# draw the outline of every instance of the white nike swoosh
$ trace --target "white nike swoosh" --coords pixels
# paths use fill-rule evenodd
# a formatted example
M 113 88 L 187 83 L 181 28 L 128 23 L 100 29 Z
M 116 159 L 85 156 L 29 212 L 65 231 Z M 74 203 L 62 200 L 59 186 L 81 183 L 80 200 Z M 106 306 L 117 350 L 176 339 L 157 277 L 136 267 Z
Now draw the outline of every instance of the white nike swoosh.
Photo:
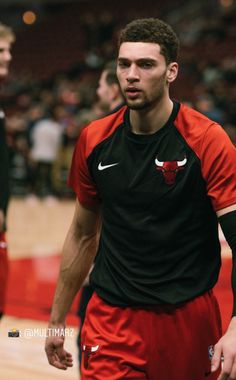
M 102 171 L 102 170 L 115 166 L 119 164 L 120 163 L 115 163 L 107 165 L 102 165 L 101 161 L 98 166 L 98 170 Z

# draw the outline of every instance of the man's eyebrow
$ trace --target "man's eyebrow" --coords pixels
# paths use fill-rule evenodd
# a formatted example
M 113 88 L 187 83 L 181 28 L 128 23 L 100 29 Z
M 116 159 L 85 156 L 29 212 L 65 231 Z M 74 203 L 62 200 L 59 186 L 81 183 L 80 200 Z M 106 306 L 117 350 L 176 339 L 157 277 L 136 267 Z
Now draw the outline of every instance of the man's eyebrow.
M 156 60 L 150 57 L 142 57 L 137 59 L 136 58 L 135 62 L 145 62 L 143 61 L 148 62 L 146 61 L 150 62 L 154 62 L 152 63 L 156 62 Z M 118 57 L 118 61 L 131 61 L 133 60 L 127 57 Z
M 156 60 L 150 57 L 144 57 L 137 59 L 137 62 L 151 62 L 155 63 L 156 61 Z
M 123 57 L 118 57 L 118 61 L 131 60 L 129 58 Z

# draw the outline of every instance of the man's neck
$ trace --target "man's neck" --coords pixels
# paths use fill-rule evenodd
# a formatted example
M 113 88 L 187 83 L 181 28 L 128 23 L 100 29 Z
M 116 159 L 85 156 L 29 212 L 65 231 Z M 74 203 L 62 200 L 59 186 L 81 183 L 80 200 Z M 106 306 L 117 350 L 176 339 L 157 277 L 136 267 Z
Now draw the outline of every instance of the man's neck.
M 168 120 L 172 112 L 173 108 L 173 102 L 168 98 L 158 103 L 158 105 L 154 107 L 149 109 L 139 110 L 130 110 L 130 120 L 132 132 L 136 134 L 152 134 L 156 132 L 164 126 Z

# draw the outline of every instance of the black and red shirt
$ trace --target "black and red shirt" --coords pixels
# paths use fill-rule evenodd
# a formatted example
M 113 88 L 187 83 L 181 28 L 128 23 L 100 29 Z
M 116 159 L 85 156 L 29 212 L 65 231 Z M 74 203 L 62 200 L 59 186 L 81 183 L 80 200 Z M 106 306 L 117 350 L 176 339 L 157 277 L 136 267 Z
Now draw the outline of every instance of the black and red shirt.
M 95 266 L 91 276 L 92 283 L 99 296 L 109 303 L 117 305 L 154 305 L 164 303 L 177 304 L 193 298 L 213 287 L 217 280 L 221 262 L 216 211 L 236 203 L 236 150 L 227 135 L 221 127 L 201 114 L 182 104 L 174 103 L 173 111 L 167 123 L 155 133 L 150 135 L 140 135 L 132 133 L 129 121 L 129 109 L 125 106 L 117 112 L 104 118 L 93 122 L 82 131 L 74 153 L 69 182 L 74 189 L 80 202 L 84 205 L 92 206 L 100 202 L 102 210 L 102 228 L 98 253 Z

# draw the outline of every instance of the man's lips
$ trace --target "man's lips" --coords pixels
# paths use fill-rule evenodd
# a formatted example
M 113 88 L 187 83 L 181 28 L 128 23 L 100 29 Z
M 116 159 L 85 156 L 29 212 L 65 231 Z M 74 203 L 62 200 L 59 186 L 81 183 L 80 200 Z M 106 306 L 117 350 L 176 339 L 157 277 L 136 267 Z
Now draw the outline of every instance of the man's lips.
M 125 91 L 128 96 L 131 97 L 136 97 L 141 91 L 141 90 L 135 87 L 127 87 Z
M 127 86 L 125 90 L 129 92 L 135 92 L 140 91 L 140 89 L 134 86 L 128 86 L 128 88 Z

